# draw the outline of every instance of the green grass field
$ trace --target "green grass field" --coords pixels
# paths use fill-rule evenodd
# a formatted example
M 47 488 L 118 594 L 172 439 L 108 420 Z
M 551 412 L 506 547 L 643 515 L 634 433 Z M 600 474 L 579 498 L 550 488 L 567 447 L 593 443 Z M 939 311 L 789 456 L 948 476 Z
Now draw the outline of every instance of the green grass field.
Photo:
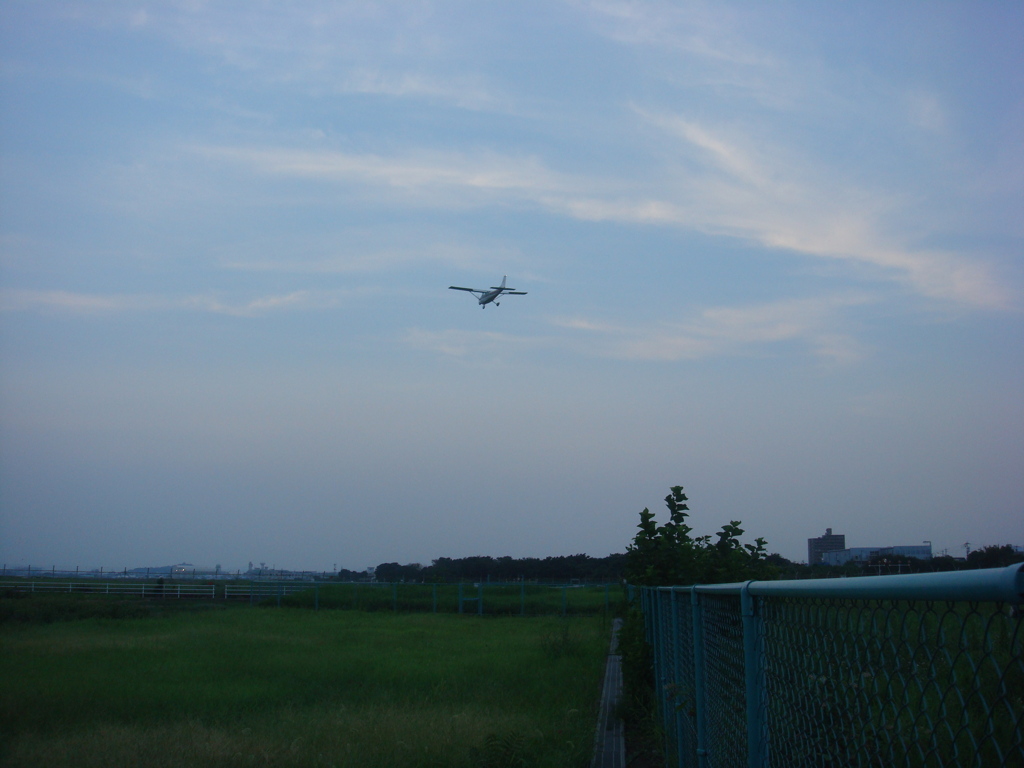
M 309 608 L 314 606 L 343 609 L 350 608 L 367 611 L 391 610 L 421 612 L 459 613 L 459 594 L 464 598 L 463 613 L 477 613 L 480 607 L 485 615 L 533 616 L 548 615 L 595 615 L 620 610 L 624 591 L 618 586 L 587 586 L 567 587 L 542 585 L 488 584 L 440 585 L 351 583 L 347 584 L 323 584 L 281 598 L 281 604 Z M 270 596 L 264 602 L 273 603 L 277 600 Z
M 584 766 L 589 759 L 610 626 L 603 617 L 517 618 L 238 607 L 143 618 L 89 619 L 44 624 L 8 622 L 0 626 L 0 762 L 6 766 L 280 766 Z

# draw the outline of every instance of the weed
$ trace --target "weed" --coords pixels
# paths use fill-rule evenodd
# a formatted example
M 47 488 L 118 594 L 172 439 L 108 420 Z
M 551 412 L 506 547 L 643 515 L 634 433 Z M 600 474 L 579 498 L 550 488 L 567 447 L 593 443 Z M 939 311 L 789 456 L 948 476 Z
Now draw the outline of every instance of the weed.
M 559 659 L 565 657 L 578 657 L 586 652 L 586 647 L 582 640 L 574 634 L 570 622 L 563 620 L 558 628 L 545 635 L 542 642 L 544 653 L 549 659 Z

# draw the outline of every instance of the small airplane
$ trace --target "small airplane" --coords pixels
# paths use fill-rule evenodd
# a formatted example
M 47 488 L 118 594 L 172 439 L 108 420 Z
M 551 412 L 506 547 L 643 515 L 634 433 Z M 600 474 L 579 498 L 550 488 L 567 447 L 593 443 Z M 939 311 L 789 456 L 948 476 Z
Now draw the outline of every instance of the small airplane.
M 449 289 L 465 291 L 470 292 L 476 295 L 481 308 L 485 308 L 488 303 L 494 302 L 496 306 L 500 306 L 500 302 L 495 301 L 504 294 L 515 295 L 526 295 L 527 292 L 514 290 L 506 287 L 507 276 L 503 276 L 502 282 L 500 286 L 492 286 L 490 290 L 484 290 L 455 286 L 449 286 Z

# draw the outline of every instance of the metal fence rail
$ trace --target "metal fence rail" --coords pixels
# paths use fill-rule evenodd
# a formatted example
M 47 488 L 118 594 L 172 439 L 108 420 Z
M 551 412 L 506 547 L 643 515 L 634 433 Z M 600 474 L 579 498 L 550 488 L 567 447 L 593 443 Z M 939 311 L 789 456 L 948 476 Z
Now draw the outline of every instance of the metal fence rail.
M 647 639 L 653 649 L 656 686 L 670 764 L 680 768 L 864 766 L 1024 766 L 1024 563 L 1004 568 L 966 572 L 639 589 Z
M 620 604 L 622 585 L 601 584 L 597 585 L 483 582 L 438 584 L 371 582 L 269 581 L 213 582 L 202 584 L 164 580 L 119 579 L 111 582 L 66 580 L 51 578 L 35 580 L 0 578 L 0 596 L 6 593 L 85 593 L 97 596 L 108 595 L 166 598 L 210 598 L 236 602 L 246 601 L 253 605 L 277 602 L 278 606 L 319 609 L 389 610 L 395 612 L 445 612 L 481 615 L 591 615 L 610 612 Z
M 44 593 L 81 593 L 123 595 L 136 595 L 146 597 L 183 598 L 215 598 L 215 585 L 144 582 L 138 581 L 104 582 L 65 582 L 49 580 L 39 581 L 0 580 L 0 590 L 7 590 L 17 592 Z

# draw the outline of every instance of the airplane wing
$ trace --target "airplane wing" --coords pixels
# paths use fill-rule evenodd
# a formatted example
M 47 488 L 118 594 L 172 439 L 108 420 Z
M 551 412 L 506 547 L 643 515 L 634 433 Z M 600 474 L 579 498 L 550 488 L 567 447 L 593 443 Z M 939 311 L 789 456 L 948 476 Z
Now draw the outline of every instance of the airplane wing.
M 465 287 L 453 286 L 449 286 L 449 289 L 461 290 L 471 292 L 481 292 L 477 290 L 479 289 L 474 289 Z
M 505 291 L 506 296 L 507 295 L 526 295 L 527 293 L 528 292 L 522 291 Z

